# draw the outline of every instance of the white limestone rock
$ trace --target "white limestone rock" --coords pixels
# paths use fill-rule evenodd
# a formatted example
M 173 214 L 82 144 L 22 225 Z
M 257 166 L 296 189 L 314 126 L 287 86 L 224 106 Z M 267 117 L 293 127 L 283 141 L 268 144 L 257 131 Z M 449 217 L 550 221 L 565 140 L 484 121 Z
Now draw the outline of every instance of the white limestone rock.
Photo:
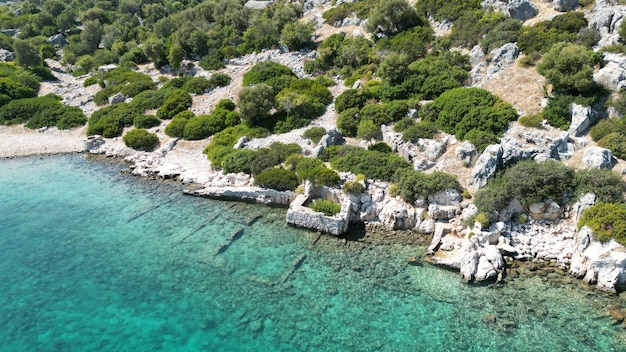
M 591 168 L 600 169 L 612 169 L 615 164 L 617 163 L 617 159 L 613 155 L 611 150 L 599 147 L 589 147 L 584 150 L 582 161 L 585 165 Z

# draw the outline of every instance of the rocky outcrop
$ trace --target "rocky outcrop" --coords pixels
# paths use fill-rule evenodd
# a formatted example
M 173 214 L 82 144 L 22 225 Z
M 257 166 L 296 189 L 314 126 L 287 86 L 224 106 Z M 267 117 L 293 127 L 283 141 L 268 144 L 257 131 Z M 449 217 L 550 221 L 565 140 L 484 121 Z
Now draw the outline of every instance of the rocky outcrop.
M 561 12 L 565 12 L 573 10 L 577 7 L 578 7 L 578 0 L 553 0 L 553 5 L 555 10 Z
M 524 21 L 534 17 L 538 14 L 538 10 L 536 6 L 532 4 L 532 2 L 528 0 L 510 0 L 506 1 L 492 0 L 486 0 L 481 3 L 481 7 L 484 9 L 487 9 L 491 7 L 496 10 L 501 12 L 507 16 L 517 20 Z
M 456 139 L 454 136 L 445 134 L 441 140 L 427 139 L 421 138 L 415 143 L 402 141 L 402 133 L 393 132 L 392 128 L 382 124 L 381 129 L 383 137 L 383 141 L 390 145 L 392 149 L 405 159 L 413 164 L 415 169 L 422 171 L 429 169 L 435 165 L 437 161 L 447 150 L 448 145 L 456 144 Z
M 117 93 L 112 96 L 108 98 L 109 104 L 111 104 L 111 105 L 120 103 L 124 102 L 127 98 L 127 96 L 122 93 Z
M 595 30 L 600 34 L 601 38 L 597 46 L 600 47 L 613 44 L 618 42 L 619 38 L 618 32 L 620 23 L 626 14 L 626 6 L 617 6 L 610 4 L 604 0 L 597 0 L 593 11 L 588 15 L 588 27 Z
M 461 145 L 456 148 L 455 151 L 457 158 L 462 161 L 465 165 L 470 165 L 471 162 L 473 158 L 477 153 L 477 150 L 475 146 L 469 142 L 468 141 L 464 141 Z
M 598 108 L 587 106 L 582 106 L 572 102 L 571 108 L 571 112 L 572 116 L 570 127 L 568 131 L 572 136 L 579 137 L 584 135 L 589 129 L 593 124 L 603 117 Z
M 614 91 L 618 91 L 625 87 L 626 87 L 626 56 L 620 54 L 608 53 L 604 53 L 604 59 L 605 63 L 604 66 L 594 73 L 593 77 L 594 81 L 601 85 L 605 88 Z
M 0 62 L 7 62 L 14 61 L 15 59 L 14 53 L 5 49 L 0 49 Z
M 575 147 L 568 132 L 564 132 L 558 137 L 551 137 L 539 131 L 531 131 L 522 129 L 517 133 L 510 133 L 504 136 L 499 144 L 491 145 L 487 147 L 479 157 L 473 167 L 468 185 L 476 189 L 483 188 L 486 184 L 488 179 L 505 166 L 520 160 L 531 159 L 538 161 L 544 161 L 548 159 L 562 160 L 567 159 L 573 154 Z
M 322 154 L 322 153 L 327 147 L 340 144 L 343 140 L 343 135 L 335 128 L 333 128 L 328 130 L 324 136 L 320 139 L 313 151 L 313 155 L 317 157 Z
M 52 45 L 57 45 L 62 47 L 68 44 L 70 44 L 69 43 L 65 37 L 61 34 L 56 34 L 54 35 L 49 37 L 48 39 L 48 43 Z
M 555 221 L 561 219 L 564 209 L 557 203 L 552 200 L 546 200 L 546 201 L 529 204 L 528 209 L 529 214 L 533 219 L 538 220 L 546 220 Z
M 613 155 L 611 150 L 599 147 L 589 147 L 584 150 L 582 161 L 584 164 L 591 168 L 602 169 L 612 169 L 615 164 L 617 163 L 617 159 Z
M 273 0 L 269 1 L 251 1 L 253 0 L 246 2 L 243 6 L 250 9 L 258 10 L 260 10 L 264 9 L 273 3 Z
M 481 87 L 486 82 L 492 78 L 498 73 L 514 63 L 519 55 L 519 50 L 516 43 L 507 43 L 499 48 L 493 49 L 490 53 L 490 60 L 486 61 L 482 61 L 473 67 L 473 68 L 470 72 L 471 85 L 475 87 Z
M 603 243 L 594 240 L 592 231 L 587 227 L 582 227 L 578 233 L 576 239 L 576 247 L 572 256 L 571 265 L 569 270 L 571 274 L 583 279 L 587 283 L 595 285 L 601 290 L 616 293 L 618 289 L 626 287 L 626 248 L 625 248 L 613 240 Z

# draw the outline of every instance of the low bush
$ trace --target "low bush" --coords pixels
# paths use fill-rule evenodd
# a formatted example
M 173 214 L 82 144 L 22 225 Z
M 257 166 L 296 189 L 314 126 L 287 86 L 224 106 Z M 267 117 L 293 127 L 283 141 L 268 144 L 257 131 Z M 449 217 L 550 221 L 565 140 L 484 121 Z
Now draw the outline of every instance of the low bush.
M 326 129 L 322 127 L 311 127 L 304 132 L 302 136 L 304 138 L 310 139 L 313 143 L 317 144 L 326 133 Z
M 507 127 L 509 122 L 517 120 L 517 113 L 510 104 L 504 102 L 496 96 L 485 90 L 478 88 L 457 88 L 445 92 L 431 103 L 426 105 L 420 112 L 424 120 L 434 122 L 438 128 L 455 136 L 460 140 L 468 139 L 481 152 L 491 141 L 497 141 Z
M 116 137 L 121 135 L 124 127 L 128 127 L 132 125 L 136 117 L 142 115 L 136 108 L 127 103 L 118 103 L 98 110 L 93 113 L 89 119 L 88 124 L 87 135 L 102 135 L 103 137 L 110 138 Z
M 215 109 L 222 109 L 230 111 L 234 111 L 236 108 L 236 104 L 230 99 L 221 99 L 216 105 Z
M 157 117 L 161 119 L 172 119 L 176 115 L 181 112 L 188 109 L 192 104 L 192 97 L 188 93 L 181 89 L 174 89 L 167 94 L 165 100 L 163 104 L 157 111 Z
M 626 185 L 618 174 L 606 169 L 584 169 L 576 172 L 574 180 L 577 197 L 588 193 L 592 193 L 596 195 L 596 202 L 611 203 L 619 203 L 624 201 L 624 193 L 626 190 Z
M 598 240 L 605 242 L 613 238 L 619 243 L 626 246 L 626 204 L 599 203 L 594 206 L 585 210 L 582 215 L 578 223 L 578 227 L 589 226 Z
M 338 116 L 336 123 L 339 130 L 344 136 L 351 137 L 356 137 L 358 127 L 360 123 L 359 110 L 358 108 L 350 108 L 340 113 L 339 118 Z
M 143 111 L 144 112 L 148 110 L 157 109 L 164 103 L 166 94 L 166 90 L 146 90 L 136 95 L 131 101 L 130 105 L 134 107 L 139 111 Z
M 447 189 L 455 189 L 460 191 L 461 187 L 456 178 L 456 176 L 437 171 L 430 174 L 427 174 L 408 168 L 397 170 L 393 175 L 392 180 L 398 187 L 400 192 L 400 196 L 406 201 L 412 203 L 421 197 L 425 198 L 443 191 Z
M 256 154 L 255 152 L 249 149 L 236 149 L 225 157 L 222 163 L 223 173 L 237 173 L 242 172 L 248 174 L 252 174 L 251 169 L 251 165 L 255 158 Z
M 299 161 L 296 167 L 296 172 L 300 180 L 304 181 L 305 180 L 309 180 L 313 181 L 316 175 L 322 170 L 326 169 L 325 165 L 320 159 L 314 158 L 306 158 L 300 161 Z
M 357 195 L 362 194 L 365 190 L 365 188 L 363 184 L 359 182 L 347 181 L 349 182 L 344 183 L 343 188 L 344 193 L 349 194 L 353 194 Z
M 426 121 L 421 122 L 415 123 L 405 129 L 402 133 L 402 140 L 405 142 L 417 143 L 420 138 L 431 139 L 440 131 L 434 123 Z
M 416 120 L 414 118 L 408 117 L 404 117 L 393 125 L 393 131 L 397 133 L 403 132 L 404 131 L 408 128 L 416 124 Z
M 184 135 L 185 126 L 190 118 L 195 116 L 192 111 L 186 110 L 175 116 L 165 128 L 164 133 L 171 137 L 182 138 Z
M 532 115 L 525 115 L 519 118 L 518 121 L 522 126 L 530 128 L 535 128 L 540 129 L 542 128 L 543 116 L 542 114 L 534 114 Z
M 592 139 L 597 142 L 603 138 L 607 135 L 612 133 L 617 132 L 621 134 L 626 134 L 626 125 L 622 119 L 611 118 L 607 119 L 604 119 L 600 121 L 594 126 L 591 129 L 589 133 Z
M 370 145 L 368 148 L 369 151 L 375 151 L 383 153 L 393 153 L 393 149 L 386 143 L 384 142 L 380 142 Z
M 340 212 L 341 208 L 340 204 L 334 202 L 330 200 L 320 199 L 315 199 L 309 206 L 312 210 L 316 212 L 321 212 L 325 214 L 323 215 L 329 216 L 333 216 Z
M 94 102 L 98 105 L 103 105 L 108 103 L 108 98 L 117 93 L 121 93 L 129 97 L 134 97 L 143 91 L 155 89 L 156 86 L 152 80 L 148 75 L 140 73 L 124 67 L 118 67 L 108 72 L 98 73 L 92 77 L 96 77 L 98 83 L 103 89 L 94 95 Z
M 151 115 L 139 115 L 134 118 L 133 123 L 134 127 L 138 129 L 146 129 L 154 127 L 160 125 L 161 121 L 160 119 L 155 116 Z
M 360 109 L 364 107 L 367 99 L 365 95 L 359 90 L 355 89 L 348 89 L 343 92 L 335 98 L 334 107 L 335 105 L 335 110 L 339 113 L 349 109 L 354 108 Z
M 377 180 L 390 181 L 395 172 L 400 169 L 412 168 L 411 164 L 397 154 L 366 150 L 355 146 L 351 146 L 343 145 L 344 146 L 326 148 L 322 154 L 322 159 L 329 160 L 334 170 L 346 172 L 350 171 L 357 174 L 363 174 L 366 178 Z
M 549 199 L 563 205 L 575 191 L 574 170 L 553 159 L 542 163 L 537 163 L 531 160 L 526 160 L 519 162 L 503 171 L 500 175 L 489 181 L 486 187 L 478 191 L 475 195 L 475 204 L 480 211 L 491 214 L 495 211 L 499 211 L 507 206 L 513 198 L 518 197 L 522 203 L 526 205 Z
M 251 128 L 241 124 L 233 127 L 228 127 L 222 131 L 215 134 L 212 139 L 210 144 L 204 148 L 203 153 L 206 154 L 211 163 L 213 168 L 220 168 L 224 157 L 234 150 L 232 148 L 239 138 L 246 136 L 250 138 L 258 138 L 265 137 L 270 133 L 266 130 L 261 128 Z
M 267 81 L 271 81 L 277 84 L 279 79 L 288 79 L 288 77 L 297 78 L 294 72 L 289 67 L 272 61 L 263 61 L 256 64 L 247 72 L 243 75 L 243 85 L 248 86 L 263 83 L 273 86 Z
M 610 149 L 615 156 L 623 160 L 626 160 L 626 135 L 619 132 L 614 132 L 607 135 L 602 138 L 597 142 L 599 146 L 608 149 Z
M 0 124 L 4 125 L 8 125 L 26 122 L 26 127 L 34 129 L 44 127 L 55 126 L 60 129 L 67 129 L 84 125 L 88 121 L 80 108 L 61 105 L 60 97 L 51 94 L 41 97 L 13 100 L 0 108 Z
M 159 141 L 157 134 L 150 133 L 144 129 L 134 129 L 129 131 L 124 135 L 123 140 L 126 146 L 135 149 L 140 150 L 149 151 L 153 150 Z
M 283 169 L 271 169 L 257 175 L 254 180 L 254 184 L 260 187 L 278 190 L 279 191 L 294 191 L 298 185 L 298 180 L 296 174 L 292 171 L 287 170 Z
M 325 186 L 329 187 L 337 185 L 340 181 L 340 177 L 336 171 L 325 168 L 318 171 L 314 176 L 313 181 L 314 185 L 319 186 Z

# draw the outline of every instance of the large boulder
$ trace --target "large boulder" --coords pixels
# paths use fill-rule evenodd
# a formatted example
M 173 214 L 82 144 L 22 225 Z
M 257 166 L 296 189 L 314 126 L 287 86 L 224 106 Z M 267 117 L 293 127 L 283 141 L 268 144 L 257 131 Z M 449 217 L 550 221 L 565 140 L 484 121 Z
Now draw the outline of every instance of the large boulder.
M 596 108 L 588 106 L 582 106 L 572 102 L 571 108 L 572 120 L 568 131 L 572 136 L 578 137 L 583 136 L 594 123 L 602 117 L 600 113 Z
M 14 53 L 5 49 L 0 49 L 0 62 L 7 62 L 14 61 L 15 59 Z
M 608 1 L 597 0 L 595 6 L 594 10 L 589 13 L 588 20 L 588 27 L 595 30 L 600 34 L 601 38 L 598 44 L 598 47 L 614 44 L 618 42 L 620 38 L 618 33 L 621 22 L 626 14 L 626 6 L 616 6 L 607 2 Z
M 471 171 L 471 179 L 467 182 L 476 189 L 484 187 L 486 185 L 487 181 L 498 169 L 502 164 L 503 147 L 499 144 L 488 146 L 479 157 Z
M 611 150 L 599 147 L 589 147 L 585 149 L 582 160 L 583 163 L 591 168 L 602 169 L 612 169 L 617 161 L 613 155 Z
M 414 207 L 408 206 L 405 202 L 392 198 L 390 201 L 384 204 L 380 212 L 379 217 L 380 221 L 387 227 L 391 229 L 411 229 L 415 227 L 417 223 L 416 220 L 416 212 Z
M 458 159 L 462 161 L 465 165 L 469 165 L 471 162 L 473 157 L 477 154 L 477 150 L 475 146 L 469 142 L 468 141 L 464 141 L 461 145 L 456 148 L 455 152 Z
M 557 11 L 561 12 L 565 12 L 573 10 L 578 6 L 578 0 L 553 0 L 554 9 Z
M 536 6 L 532 4 L 532 2 L 528 0 L 510 0 L 506 1 L 492 0 L 486 0 L 481 3 L 481 5 L 484 9 L 493 8 L 514 19 L 522 21 L 535 17 L 538 13 L 538 10 Z
M 624 55 L 611 53 L 605 53 L 604 55 L 605 65 L 601 68 L 593 75 L 594 81 L 606 88 L 613 91 L 618 91 L 625 87 L 626 87 L 626 58 Z

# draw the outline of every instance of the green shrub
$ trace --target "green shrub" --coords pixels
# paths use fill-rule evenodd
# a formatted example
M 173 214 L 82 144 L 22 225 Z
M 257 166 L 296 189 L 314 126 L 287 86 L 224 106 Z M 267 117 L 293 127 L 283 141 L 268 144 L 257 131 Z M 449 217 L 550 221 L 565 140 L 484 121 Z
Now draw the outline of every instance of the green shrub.
M 338 96 L 335 99 L 334 105 L 337 112 L 340 113 L 352 108 L 360 109 L 364 106 L 366 101 L 366 97 L 359 90 L 355 89 L 348 89 L 343 92 Z
M 164 90 L 158 90 L 160 91 L 152 90 L 145 90 L 134 97 L 131 102 L 130 105 L 134 107 L 139 111 L 144 112 L 148 110 L 157 109 L 164 103 L 166 94 Z
M 221 99 L 216 105 L 215 109 L 222 109 L 230 111 L 234 111 L 236 108 L 236 106 L 234 102 L 230 99 Z
M 596 201 L 606 203 L 619 203 L 624 201 L 624 191 L 626 191 L 626 185 L 618 174 L 606 169 L 586 169 L 582 170 L 576 171 L 574 182 L 576 189 L 576 195 L 580 196 L 586 193 L 594 193 L 596 196 Z
M 310 139 L 313 143 L 317 144 L 326 133 L 326 129 L 322 127 L 316 127 L 318 126 L 307 129 L 303 134 L 302 137 L 305 138 Z
M 338 129 L 344 136 L 351 137 L 355 137 L 357 133 L 358 127 L 360 123 L 359 110 L 356 108 L 351 108 L 342 112 L 337 119 L 336 123 Z
M 399 195 L 400 195 L 400 190 L 397 184 L 392 183 L 392 184 L 389 185 L 387 190 L 390 197 L 395 197 Z
M 184 135 L 185 126 L 190 118 L 194 116 L 192 112 L 187 110 L 178 114 L 169 122 L 164 131 L 168 136 L 178 138 L 182 138 Z
M 485 141 L 497 141 L 510 122 L 517 119 L 517 114 L 513 107 L 496 96 L 485 90 L 477 88 L 457 88 L 445 92 L 431 103 L 426 105 L 420 112 L 424 120 L 434 122 L 438 128 L 446 132 L 453 134 L 460 140 L 467 139 L 481 151 L 488 145 Z M 483 132 L 478 134 L 475 132 Z
M 188 93 L 181 89 L 174 89 L 167 94 L 165 100 L 163 104 L 157 111 L 157 117 L 161 119 L 172 119 L 176 115 L 181 112 L 191 107 L 192 103 L 192 97 Z
M 599 203 L 594 206 L 585 210 L 582 215 L 578 223 L 578 228 L 585 226 L 589 226 L 592 230 L 595 236 L 602 242 L 608 241 L 612 238 L 622 245 L 626 245 L 626 205 L 622 204 L 603 203 Z
M 614 132 L 605 136 L 597 142 L 599 146 L 611 150 L 616 157 L 626 161 L 626 135 L 619 132 Z
M 208 79 L 209 87 L 211 88 L 224 87 L 230 84 L 232 78 L 228 75 L 223 73 L 215 73 Z
M 202 94 L 210 88 L 212 88 L 209 80 L 204 77 L 190 77 L 180 88 L 187 92 L 191 94 Z
M 488 228 L 490 224 L 490 222 L 489 215 L 483 212 L 481 212 L 477 214 L 475 218 L 475 222 L 478 222 L 481 226 L 483 228 Z
M 513 198 L 518 197 L 526 205 L 550 199 L 562 205 L 575 190 L 574 177 L 574 170 L 557 161 L 551 160 L 541 163 L 537 163 L 531 160 L 521 161 L 510 167 L 487 183 L 486 187 L 480 190 L 475 194 L 474 203 L 480 211 L 487 213 L 494 211 L 499 211 L 508 205 Z
M 255 152 L 249 149 L 236 149 L 225 157 L 222 163 L 223 173 L 237 173 L 242 172 L 247 174 L 251 174 L 251 164 L 255 158 L 256 154 Z
M 287 170 L 283 169 L 270 169 L 256 176 L 254 180 L 254 184 L 260 187 L 278 190 L 279 191 L 291 191 L 295 190 L 298 185 L 297 175 L 292 171 Z
M 451 189 L 462 190 L 457 180 L 456 176 L 437 171 L 430 174 L 426 174 L 409 168 L 404 169 L 400 169 L 394 173 L 392 180 L 397 186 L 400 192 L 400 196 L 406 201 L 412 203 L 421 197 L 426 198 L 429 196 L 434 195 L 447 189 Z
M 519 118 L 518 121 L 522 126 L 530 128 L 535 128 L 540 129 L 544 126 L 542 125 L 543 119 L 543 115 L 541 114 L 534 114 L 532 115 L 525 115 Z
M 161 121 L 160 119 L 152 115 L 139 115 L 134 118 L 133 125 L 138 129 L 146 129 L 154 127 L 160 125 Z
M 187 122 L 185 125 L 183 135 L 184 139 L 189 140 L 196 140 L 203 139 L 223 130 L 227 127 L 233 126 L 239 123 L 238 114 L 234 112 L 220 109 L 216 109 L 211 114 L 192 117 Z
M 343 188 L 344 193 L 349 194 L 353 194 L 357 195 L 362 194 L 365 190 L 365 188 L 363 184 L 359 182 L 347 181 L 349 182 L 344 183 Z
M 61 105 L 60 97 L 50 94 L 42 97 L 30 98 L 13 100 L 0 108 L 0 124 L 4 125 L 8 125 L 26 122 L 26 128 L 37 128 L 55 126 L 60 129 L 67 129 L 84 125 L 88 121 L 80 108 Z
M 306 158 L 300 161 L 299 161 L 296 167 L 296 172 L 300 180 L 309 180 L 314 181 L 315 177 L 321 170 L 326 169 L 325 165 L 323 163 L 320 159 L 314 158 Z
M 393 125 L 393 131 L 397 133 L 405 131 L 408 128 L 416 124 L 416 120 L 414 118 L 408 117 L 404 117 Z
M 284 162 L 290 155 L 297 154 L 302 154 L 302 148 L 298 144 L 294 143 L 290 143 L 286 144 L 279 142 L 274 142 L 267 147 L 278 157 L 279 163 Z
M 337 185 L 340 181 L 340 177 L 336 171 L 325 168 L 318 171 L 314 176 L 313 181 L 314 185 L 319 186 L 325 186 L 329 187 Z
M 266 83 L 271 80 L 286 79 L 289 77 L 297 78 L 295 74 L 289 67 L 272 61 L 263 61 L 256 64 L 247 72 L 243 75 L 243 85 L 248 86 L 256 84 L 265 83 L 270 85 L 272 84 Z
M 321 157 L 328 159 L 335 170 L 345 172 L 350 171 L 357 174 L 362 174 L 369 179 L 389 181 L 397 170 L 402 169 L 412 168 L 411 164 L 401 157 L 393 153 L 384 153 L 376 151 L 370 151 L 358 147 L 345 145 L 338 147 L 327 147 Z
M 330 200 L 320 199 L 315 199 L 309 206 L 312 210 L 316 212 L 321 212 L 325 214 L 323 215 L 329 216 L 333 216 L 340 212 L 341 208 L 340 204 L 334 202 Z
M 432 139 L 439 131 L 435 124 L 427 121 L 423 121 L 414 124 L 408 127 L 403 131 L 402 136 L 402 140 L 405 142 L 417 143 L 420 138 L 428 139 Z
M 593 75 L 594 67 L 597 61 L 601 61 L 601 54 L 595 53 L 583 46 L 569 43 L 557 43 L 545 54 L 541 63 L 536 66 L 539 73 L 546 77 L 546 80 L 553 85 L 555 91 L 560 92 L 583 93 L 591 91 L 597 88 L 597 86 L 593 79 Z
M 428 15 L 432 15 L 436 20 L 441 21 L 445 19 L 452 21 L 456 20 L 460 15 L 470 10 L 479 10 L 481 2 L 480 0 L 435 0 L 420 0 L 416 5 L 416 9 L 421 16 L 428 19 Z
M 370 145 L 368 148 L 368 150 L 372 151 L 376 151 L 384 153 L 393 153 L 393 152 L 392 148 L 386 143 L 384 142 L 380 142 Z
M 87 135 L 101 135 L 104 137 L 109 138 L 116 137 L 121 135 L 124 127 L 128 127 L 133 124 L 135 117 L 143 114 L 134 107 L 127 103 L 119 103 L 98 110 L 93 113 L 89 119 L 88 126 Z
M 94 75 L 98 81 L 99 85 L 104 88 L 94 96 L 94 102 L 98 105 L 102 105 L 108 103 L 108 98 L 117 93 L 121 93 L 132 98 L 143 91 L 155 89 L 155 85 L 150 76 L 122 67 L 118 67 L 110 71 Z
M 124 135 L 123 140 L 126 146 L 135 149 L 140 150 L 149 151 L 153 150 L 159 141 L 157 134 L 150 133 L 144 129 L 134 129 L 129 131 Z
M 622 134 L 626 134 L 626 125 L 622 119 L 608 118 L 610 119 L 604 119 L 598 122 L 595 126 L 590 129 L 589 133 L 592 139 L 597 142 L 609 134 L 616 132 Z
M 232 148 L 239 138 L 243 136 L 246 136 L 250 138 L 258 138 L 265 137 L 269 134 L 268 131 L 261 128 L 250 128 L 244 125 L 236 125 L 238 126 L 228 127 L 222 131 L 215 134 L 212 139 L 211 142 L 203 151 L 211 162 L 213 168 L 217 168 L 221 167 L 224 157 L 234 150 Z

